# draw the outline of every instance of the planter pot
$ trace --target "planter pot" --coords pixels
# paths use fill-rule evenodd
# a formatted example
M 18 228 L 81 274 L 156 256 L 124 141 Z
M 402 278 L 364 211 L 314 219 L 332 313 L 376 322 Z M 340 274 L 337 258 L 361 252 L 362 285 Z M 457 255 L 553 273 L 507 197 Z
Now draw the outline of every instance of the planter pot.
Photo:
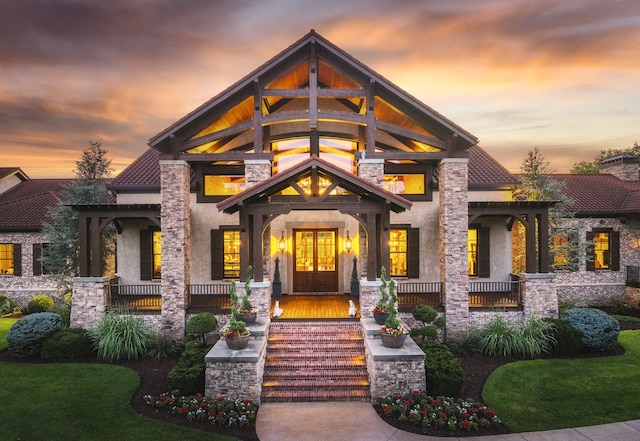
M 381 334 L 382 345 L 386 347 L 393 348 L 398 348 L 402 347 L 408 334 L 395 335 Z
M 246 325 L 250 325 L 255 323 L 257 319 L 257 313 L 250 313 L 252 314 L 237 315 L 237 316 L 236 320 L 245 322 Z
M 384 325 L 385 322 L 389 315 L 388 313 L 382 313 L 374 312 L 374 319 L 377 325 Z
M 226 343 L 229 349 L 236 350 L 245 349 L 248 345 L 251 335 L 247 335 L 231 338 L 225 338 Z

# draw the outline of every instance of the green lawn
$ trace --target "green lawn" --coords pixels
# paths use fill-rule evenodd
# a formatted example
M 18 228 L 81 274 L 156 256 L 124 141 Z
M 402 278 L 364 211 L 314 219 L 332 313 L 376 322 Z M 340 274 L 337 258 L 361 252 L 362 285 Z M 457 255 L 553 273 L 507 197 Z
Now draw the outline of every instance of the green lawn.
M 640 330 L 620 332 L 619 343 L 627 350 L 623 356 L 582 359 L 559 359 L 524 361 L 508 364 L 496 370 L 489 378 L 483 389 L 483 398 L 488 405 L 496 410 L 506 426 L 514 432 L 522 432 L 594 425 L 636 419 L 640 419 Z
M 110 440 L 154 441 L 161 440 L 208 441 L 232 440 L 227 437 L 174 425 L 138 415 L 131 407 L 129 402 L 139 382 L 137 374 L 132 370 L 120 366 L 100 364 L 46 364 L 0 363 L 0 433 L 3 440 Z
M 16 318 L 0 318 L 0 352 L 1 352 L 7 349 L 7 345 L 6 338 L 8 332 L 11 327 L 18 319 Z

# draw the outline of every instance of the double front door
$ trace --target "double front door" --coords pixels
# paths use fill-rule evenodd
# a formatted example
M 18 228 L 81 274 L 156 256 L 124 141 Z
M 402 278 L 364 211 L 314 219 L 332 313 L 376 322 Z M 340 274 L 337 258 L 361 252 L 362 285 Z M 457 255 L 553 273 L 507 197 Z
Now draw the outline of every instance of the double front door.
M 294 293 L 334 293 L 338 292 L 338 278 L 336 261 L 337 253 L 337 229 L 304 229 L 302 230 L 294 230 L 294 265 L 293 288 Z

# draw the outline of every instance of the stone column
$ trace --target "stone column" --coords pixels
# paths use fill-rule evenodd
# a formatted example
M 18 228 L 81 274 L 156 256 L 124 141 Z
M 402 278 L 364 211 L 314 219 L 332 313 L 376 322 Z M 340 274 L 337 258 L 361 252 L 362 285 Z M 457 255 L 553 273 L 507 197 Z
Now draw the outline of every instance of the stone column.
M 71 313 L 71 327 L 78 327 L 88 329 L 94 326 L 99 321 L 109 305 L 109 295 L 110 277 L 77 277 L 73 279 L 73 289 Z
M 439 165 L 439 260 L 440 280 L 444 296 L 446 324 L 446 338 L 450 339 L 458 332 L 466 330 L 469 324 L 467 252 L 468 222 L 468 158 L 445 158 Z
M 249 285 L 251 289 L 251 294 L 249 298 L 252 305 L 258 309 L 257 315 L 259 321 L 262 319 L 267 320 L 270 318 L 271 296 L 271 282 L 269 281 L 257 282 L 251 281 Z M 239 302 L 241 300 L 245 292 L 246 282 L 237 284 Z
M 373 313 L 372 311 L 373 307 L 380 297 L 380 288 L 381 284 L 381 280 L 371 281 L 362 278 L 360 281 L 359 297 L 360 309 L 360 316 L 363 318 L 373 318 Z
M 271 177 L 272 168 L 270 160 L 244 160 L 245 168 L 245 178 L 246 188 L 249 188 L 258 184 Z
M 534 317 L 541 318 L 558 318 L 559 312 L 557 288 L 555 282 L 556 275 L 547 273 L 519 273 L 520 292 L 523 298 L 523 314 L 526 321 Z
M 377 186 L 382 187 L 383 183 L 384 169 L 384 159 L 360 159 L 358 162 L 358 176 L 363 179 Z
M 186 161 L 178 160 L 160 160 L 162 205 L 161 210 L 162 249 L 162 278 L 161 282 L 162 290 L 162 320 L 161 331 L 178 340 L 182 340 L 185 333 L 187 299 L 188 293 L 187 289 L 190 281 L 190 166 Z

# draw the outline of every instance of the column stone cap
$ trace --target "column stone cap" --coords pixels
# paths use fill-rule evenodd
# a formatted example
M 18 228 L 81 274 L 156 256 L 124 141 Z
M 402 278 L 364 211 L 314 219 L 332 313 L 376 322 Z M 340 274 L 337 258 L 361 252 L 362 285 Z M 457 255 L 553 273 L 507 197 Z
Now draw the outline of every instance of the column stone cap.
M 443 158 L 442 160 L 441 158 L 441 163 L 467 163 L 469 162 L 469 158 Z
M 552 280 L 556 278 L 558 274 L 552 273 L 519 273 L 519 277 L 522 279 L 529 280 L 546 280 L 544 279 Z
M 270 165 L 271 163 L 271 161 L 267 159 L 245 159 L 244 161 L 245 165 Z
M 165 159 L 161 159 L 163 160 L 159 160 L 159 164 L 162 165 L 183 165 L 187 166 L 188 164 L 188 162 L 184 160 L 179 160 Z

